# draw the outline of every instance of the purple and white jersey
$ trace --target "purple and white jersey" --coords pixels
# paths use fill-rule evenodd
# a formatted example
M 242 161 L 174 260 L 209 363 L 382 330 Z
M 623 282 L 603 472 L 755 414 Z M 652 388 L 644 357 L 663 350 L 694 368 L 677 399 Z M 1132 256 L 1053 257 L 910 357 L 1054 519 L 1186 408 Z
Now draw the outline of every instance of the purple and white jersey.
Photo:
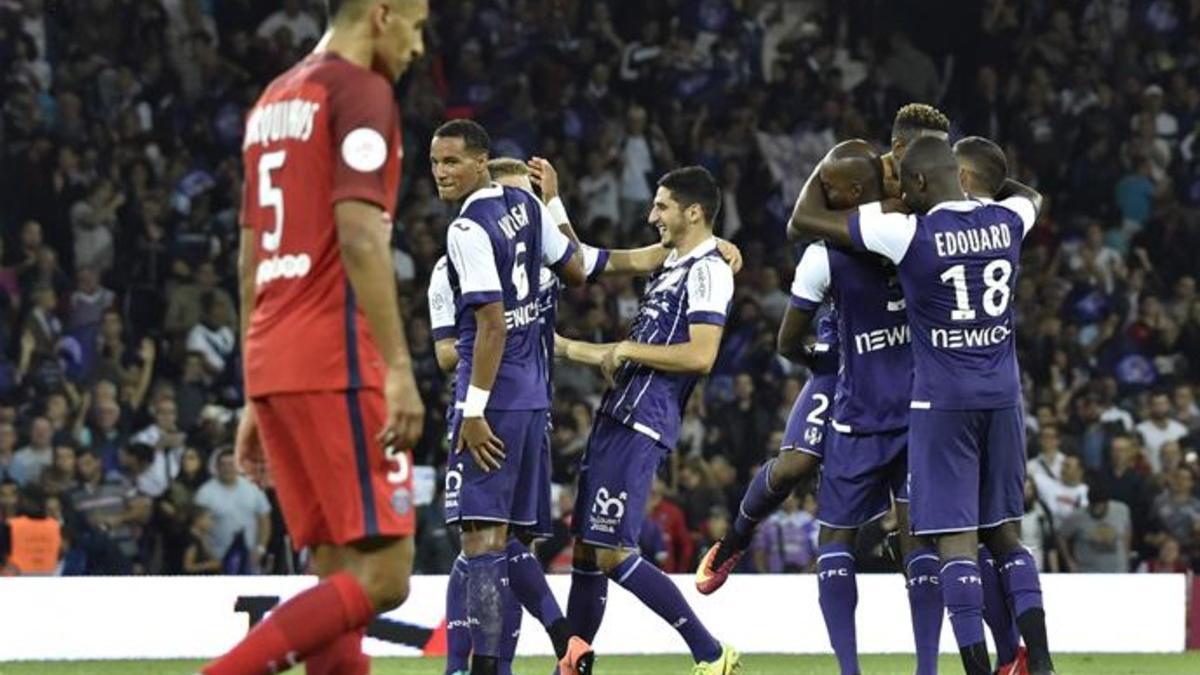
M 449 280 L 449 262 L 447 256 L 443 255 L 437 261 L 431 274 L 427 295 L 428 300 L 432 337 L 435 342 L 457 336 L 454 293 Z
M 815 334 L 816 339 L 812 349 L 813 354 L 810 360 L 810 368 L 813 378 L 827 376 L 836 375 L 839 367 L 839 347 L 837 314 L 836 309 L 826 303 L 826 311 L 818 313 Z M 791 300 L 793 306 L 802 306 L 799 299 L 793 293 Z
M 549 398 L 553 399 L 553 361 L 558 301 L 564 287 L 558 276 L 548 268 L 543 268 L 540 276 L 538 300 L 542 347 L 547 363 L 547 391 Z M 595 248 L 582 243 L 581 251 L 585 273 L 589 283 L 595 281 L 605 270 L 610 254 L 608 250 Z
M 961 410 L 998 409 L 1022 405 L 1021 390 L 1015 346 L 1015 327 L 1011 300 L 1016 286 L 1021 242 L 1036 221 L 1036 210 L 1028 198 L 1012 197 L 1001 202 L 955 201 L 938 204 L 925 215 L 883 214 L 878 203 L 866 205 L 850 216 L 849 227 L 854 246 L 886 256 L 897 264 L 912 333 L 915 371 L 911 405 L 912 409 Z
M 808 246 L 797 266 L 792 289 L 792 305 L 814 311 L 824 300 L 832 303 L 837 322 L 840 361 L 832 415 L 832 428 L 843 433 L 875 433 L 907 427 L 913 371 L 911 340 L 903 296 L 895 267 L 888 261 L 870 253 L 850 252 L 816 243 Z
M 449 227 L 447 236 L 448 278 L 454 293 L 459 363 L 456 374 L 456 401 L 463 402 L 470 382 L 476 329 L 474 310 L 477 306 L 502 301 L 507 332 L 504 351 L 488 407 L 495 410 L 535 410 L 549 407 L 547 392 L 548 363 L 542 345 L 537 286 L 543 265 L 557 267 L 567 262 L 573 253 L 574 245 L 560 230 L 543 204 L 532 194 L 520 189 L 492 185 L 475 192 L 466 199 L 458 217 Z
M 628 339 L 644 344 L 671 345 L 689 341 L 691 324 L 724 325 L 734 290 L 733 271 L 717 250 L 716 239 L 712 237 L 681 258 L 674 250 L 646 287 Z M 672 449 L 678 438 L 683 408 L 699 377 L 695 374 L 667 373 L 628 361 L 616 373 L 614 385 L 604 394 L 599 411 Z

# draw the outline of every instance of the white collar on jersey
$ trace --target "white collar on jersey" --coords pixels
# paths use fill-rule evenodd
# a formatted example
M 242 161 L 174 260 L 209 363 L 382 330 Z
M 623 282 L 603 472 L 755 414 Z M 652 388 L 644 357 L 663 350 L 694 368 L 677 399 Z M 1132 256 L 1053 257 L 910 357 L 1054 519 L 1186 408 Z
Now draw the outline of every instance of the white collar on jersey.
M 678 257 L 678 250 L 673 250 L 663 264 L 663 268 L 672 268 L 692 259 L 701 257 L 717 249 L 717 242 L 716 237 L 711 237 L 698 245 L 683 257 Z
M 975 199 L 970 199 L 966 200 L 957 200 L 942 202 L 934 206 L 925 215 L 929 215 L 941 209 L 960 212 L 968 212 L 976 209 L 983 205 L 982 201 Z
M 479 199 L 493 198 L 500 197 L 503 193 L 503 186 L 497 183 L 492 183 L 486 187 L 478 189 L 467 197 L 463 202 L 459 212 L 461 214 L 475 201 Z

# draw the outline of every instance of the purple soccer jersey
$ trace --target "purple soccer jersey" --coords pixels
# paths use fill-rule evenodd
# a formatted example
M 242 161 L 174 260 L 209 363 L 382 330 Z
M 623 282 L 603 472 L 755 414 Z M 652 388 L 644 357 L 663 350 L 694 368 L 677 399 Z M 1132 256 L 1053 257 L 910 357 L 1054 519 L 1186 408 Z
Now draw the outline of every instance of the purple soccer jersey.
M 938 204 L 925 215 L 882 214 L 878 203 L 866 205 L 850 217 L 850 235 L 856 247 L 883 255 L 897 264 L 913 341 L 914 371 L 912 409 L 974 410 L 1007 408 L 1021 404 L 1020 380 L 1015 349 L 1012 297 L 1016 285 L 1021 242 L 1037 217 L 1031 201 L 1017 196 L 1001 202 L 961 201 Z
M 898 265 L 913 337 L 914 377 L 910 422 L 909 486 L 913 530 L 919 534 L 948 533 L 992 526 L 1020 517 L 1023 511 L 1024 444 L 1019 373 L 1015 351 L 1015 326 L 1011 301 L 1016 284 L 1021 242 L 1036 220 L 1036 210 L 1029 200 L 1017 196 L 998 203 L 972 200 L 940 203 L 923 216 L 881 213 L 878 203 L 865 206 L 850 218 L 850 235 L 857 247 L 884 255 Z
M 459 362 L 456 374 L 455 401 L 463 402 L 470 382 L 476 328 L 474 308 L 481 305 L 502 301 L 507 332 L 504 352 L 488 406 L 489 410 L 540 410 L 550 406 L 547 390 L 548 362 L 542 343 L 542 327 L 540 322 L 539 287 L 543 265 L 555 267 L 565 263 L 572 255 L 575 247 L 559 229 L 546 209 L 535 196 L 524 190 L 494 185 L 476 191 L 466 199 L 458 217 L 448 228 L 447 245 L 449 261 L 447 276 L 454 293 Z
M 717 250 L 716 239 L 711 238 L 683 257 L 672 252 L 659 272 L 649 281 L 630 331 L 629 340 L 646 344 L 668 345 L 688 342 L 691 324 L 724 325 L 734 289 L 732 270 Z M 669 448 L 674 447 L 679 435 L 683 408 L 698 379 L 698 375 L 691 373 L 667 373 L 633 362 L 626 362 L 616 372 L 614 385 L 605 392 L 599 410 L 599 414 L 608 416 Z
M 905 309 L 905 301 L 899 285 L 895 267 L 886 260 L 869 253 L 849 252 L 819 243 L 808 246 L 797 267 L 792 292 L 793 306 L 814 309 L 827 299 L 835 309 L 840 358 L 836 392 L 832 410 L 833 428 L 843 433 L 871 433 L 906 428 L 908 421 L 909 396 L 913 371 L 910 334 Z

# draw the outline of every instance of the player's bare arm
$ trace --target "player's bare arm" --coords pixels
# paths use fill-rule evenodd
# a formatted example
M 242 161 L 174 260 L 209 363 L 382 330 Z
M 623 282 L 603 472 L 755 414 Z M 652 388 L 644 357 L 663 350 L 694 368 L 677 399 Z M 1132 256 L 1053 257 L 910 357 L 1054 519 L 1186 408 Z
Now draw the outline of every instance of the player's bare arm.
M 829 208 L 819 176 L 822 165 L 818 165 L 805 183 L 796 201 L 788 226 L 788 237 L 794 241 L 815 238 L 822 239 L 832 244 L 847 247 L 852 245 L 849 230 L 847 212 L 834 210 Z
M 458 338 L 452 337 L 438 340 L 434 343 L 435 351 L 435 358 L 440 371 L 448 374 L 453 372 L 457 366 L 458 362 L 458 355 L 455 347 Z
M 777 350 L 779 354 L 790 361 L 802 365 L 809 365 L 811 353 L 805 343 L 812 334 L 814 311 L 793 306 L 789 306 L 785 313 L 779 329 L 777 340 Z
M 474 310 L 477 329 L 475 339 L 470 384 L 463 421 L 456 451 L 467 449 L 480 467 L 486 471 L 501 469 L 504 456 L 504 442 L 493 433 L 483 412 L 486 406 L 486 399 L 480 405 L 473 403 L 472 398 L 481 397 L 485 398 L 493 389 L 503 355 L 507 333 L 502 302 L 493 302 L 477 306 Z
M 1043 195 L 1035 189 L 1024 184 L 1012 178 L 1006 178 L 1004 183 L 1000 190 L 996 196 L 996 200 L 1002 200 L 1014 196 L 1023 197 L 1027 199 L 1033 204 L 1035 212 L 1040 214 L 1043 202 Z
M 390 220 L 378 206 L 357 200 L 345 200 L 334 205 L 340 256 L 358 303 L 366 317 L 373 337 L 386 366 L 385 392 L 388 414 L 387 424 L 376 438 L 385 446 L 397 445 L 408 448 L 419 440 L 424 424 L 424 408 L 412 371 L 410 354 L 399 314 L 394 275 L 389 254 Z
M 252 480 L 257 483 L 263 482 L 266 477 L 265 455 L 259 438 L 257 424 L 251 403 L 247 401 L 243 408 L 235 438 L 235 461 L 239 469 Z M 255 303 L 256 236 L 253 227 L 242 227 L 238 255 L 240 306 L 240 343 L 244 348 Z
M 627 361 L 632 361 L 663 372 L 703 374 L 709 373 L 716 361 L 723 332 L 723 326 L 712 324 L 694 324 L 689 327 L 689 341 L 671 345 L 652 345 L 629 341 L 618 343 L 613 350 L 610 359 L 614 368 Z
M 572 362 L 595 367 L 600 367 L 608 353 L 612 351 L 617 343 L 591 343 L 555 335 L 555 356 Z
M 670 254 L 670 249 L 660 243 L 634 249 L 618 249 L 609 251 L 609 260 L 600 276 L 619 275 L 648 275 L 653 273 L 660 267 Z M 544 201 L 549 205 L 559 196 L 557 172 L 548 160 L 535 156 L 528 163 L 532 183 L 539 186 Z M 731 242 L 718 238 L 717 242 L 718 250 L 724 259 L 730 264 L 735 274 L 741 270 L 743 262 L 741 250 Z M 579 247 L 584 246 L 574 230 L 560 201 L 558 208 L 550 207 L 561 230 Z

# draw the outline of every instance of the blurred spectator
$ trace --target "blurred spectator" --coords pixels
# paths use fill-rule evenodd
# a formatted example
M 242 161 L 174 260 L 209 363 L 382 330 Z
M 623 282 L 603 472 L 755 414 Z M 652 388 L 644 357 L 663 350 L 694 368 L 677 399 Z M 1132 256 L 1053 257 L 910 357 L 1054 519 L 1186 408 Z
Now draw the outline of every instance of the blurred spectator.
M 816 558 L 816 536 L 819 526 L 814 516 L 815 498 L 811 493 L 805 493 L 802 497 L 793 493 L 784 502 L 781 508 L 759 527 L 752 545 L 754 570 L 763 573 L 791 573 L 811 571 Z
M 11 475 L 11 468 L 16 450 L 17 440 L 17 435 L 15 427 L 10 422 L 0 422 L 0 481 L 8 479 Z
M 695 543 L 689 531 L 683 510 L 672 500 L 667 497 L 667 485 L 660 479 L 655 479 L 648 502 L 649 519 L 654 521 L 662 535 L 666 555 L 659 566 L 667 573 L 678 573 L 688 571 L 696 552 Z
M 45 417 L 39 416 L 33 419 L 29 428 L 29 444 L 16 452 L 9 467 L 9 473 L 18 484 L 22 486 L 40 481 L 41 472 L 53 463 L 53 427 Z
M 47 512 L 47 495 L 36 485 L 30 485 L 23 488 L 19 496 L 17 515 L 0 524 L 0 566 L 7 575 L 57 575 L 60 571 L 60 560 L 64 551 L 61 524 Z
M 256 32 L 258 36 L 273 41 L 285 39 L 294 47 L 309 41 L 314 41 L 321 36 L 321 30 L 318 24 L 308 12 L 301 9 L 301 4 L 299 0 L 284 0 L 283 7 L 270 15 L 259 26 Z M 279 38 L 282 33 L 287 38 Z
M 232 320 L 228 307 L 214 294 L 210 292 L 201 296 L 201 321 L 191 328 L 187 338 L 187 349 L 204 357 L 204 365 L 210 376 L 217 377 L 225 374 L 227 368 L 232 364 L 236 346 L 236 337 L 231 326 Z
M 1133 526 L 1128 507 L 1122 503 L 1111 499 L 1107 485 L 1096 481 L 1089 486 L 1089 502 L 1065 518 L 1058 528 L 1059 535 L 1064 542 L 1063 551 L 1066 556 L 1067 571 L 1093 573 L 1121 573 L 1128 572 L 1133 533 Z
M 269 513 L 271 508 L 263 491 L 244 477 L 238 475 L 232 449 L 225 449 L 217 454 L 216 475 L 205 483 L 195 494 L 194 504 L 213 513 L 213 525 L 208 537 L 209 550 L 216 556 L 225 557 L 237 539 L 252 552 L 249 561 L 250 571 L 256 571 L 262 568 L 271 534 Z
M 1171 399 L 1166 393 L 1155 393 L 1150 399 L 1149 418 L 1137 425 L 1136 429 L 1142 436 L 1145 443 L 1146 457 L 1153 471 L 1157 472 L 1161 470 L 1162 466 L 1160 454 L 1162 446 L 1166 443 L 1180 440 L 1188 435 L 1188 429 L 1179 421 L 1170 417 L 1171 411 Z
M 99 457 L 93 451 L 85 450 L 77 458 L 78 487 L 66 496 L 73 510 L 101 539 L 92 547 L 110 557 L 114 552 L 123 559 L 116 563 L 110 560 L 107 564 L 116 566 L 118 571 L 127 571 L 140 554 L 139 546 L 142 530 L 151 520 L 152 512 L 150 499 L 138 492 L 128 480 L 117 472 L 105 472 Z M 95 560 L 92 569 L 101 569 L 105 564 Z
M 156 498 L 163 495 L 180 470 L 182 456 L 187 440 L 186 434 L 177 426 L 177 407 L 175 401 L 164 395 L 160 395 L 153 407 L 154 422 L 131 437 L 129 442 L 134 445 L 144 445 L 154 450 L 149 465 L 144 467 L 137 475 L 137 486 L 143 493 Z
M 1077 457 L 1068 456 L 1063 459 L 1061 480 L 1045 475 L 1036 475 L 1032 477 L 1040 500 L 1045 504 L 1054 520 L 1056 527 L 1060 527 L 1063 520 L 1079 509 L 1088 506 L 1088 487 L 1084 482 L 1085 473 L 1081 462 Z
M 1152 508 L 1153 515 L 1162 531 L 1177 540 L 1190 557 L 1194 548 L 1200 541 L 1200 499 L 1194 495 L 1194 477 L 1190 469 L 1183 467 L 1175 469 L 1170 473 L 1167 490 L 1154 501 Z M 1156 538 L 1160 542 L 1162 535 Z
M 1157 555 L 1140 563 L 1136 571 L 1140 573 L 1163 573 L 1174 574 L 1187 573 L 1189 569 L 1186 560 L 1182 557 L 1179 542 L 1170 537 L 1166 537 L 1160 542 Z
M 1044 502 L 1039 498 L 1037 489 L 1032 478 L 1027 476 L 1024 484 L 1025 512 L 1021 522 L 1021 540 L 1023 545 L 1031 551 L 1039 570 L 1054 572 L 1059 571 L 1058 546 L 1053 517 Z
M 215 522 L 212 512 L 202 507 L 195 507 L 189 511 L 186 547 L 183 554 L 182 572 L 189 575 L 210 574 L 218 574 L 222 568 L 222 561 L 213 555 L 210 543 Z

